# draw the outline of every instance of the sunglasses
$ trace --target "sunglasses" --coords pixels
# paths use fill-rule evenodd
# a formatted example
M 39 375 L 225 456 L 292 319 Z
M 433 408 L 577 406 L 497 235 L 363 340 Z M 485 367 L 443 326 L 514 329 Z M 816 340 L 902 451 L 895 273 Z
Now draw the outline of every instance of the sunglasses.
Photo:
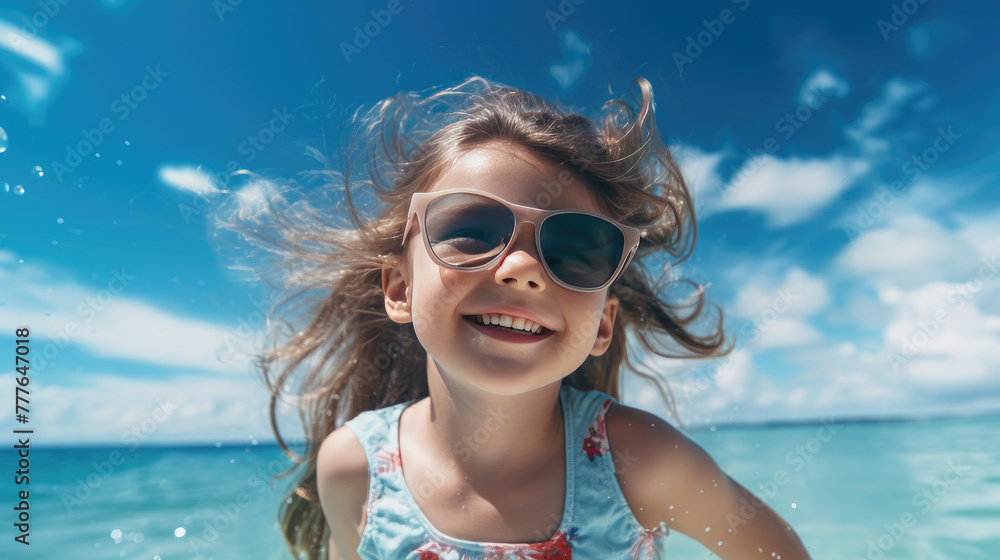
M 525 222 L 534 225 L 537 253 L 546 272 L 558 285 L 574 291 L 595 292 L 609 286 L 620 274 L 632 259 L 645 232 L 593 213 L 570 210 L 546 210 L 514 204 L 493 195 L 479 191 L 450 190 L 412 195 L 403 240 L 404 245 L 414 216 L 422 231 L 425 247 L 434 261 L 447 268 L 470 272 L 486 269 L 501 259 Z

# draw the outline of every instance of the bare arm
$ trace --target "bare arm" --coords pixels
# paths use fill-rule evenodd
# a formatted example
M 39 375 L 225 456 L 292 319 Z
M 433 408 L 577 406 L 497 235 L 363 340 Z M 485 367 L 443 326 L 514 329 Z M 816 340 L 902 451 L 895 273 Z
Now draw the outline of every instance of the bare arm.
M 654 527 L 663 520 L 668 527 L 696 540 L 724 560 L 756 560 L 781 556 L 782 560 L 809 560 L 810 556 L 801 541 L 785 520 L 745 488 L 725 474 L 703 449 L 661 418 L 643 411 L 619 405 L 609 410 L 607 418 L 609 440 L 613 448 L 628 449 L 629 465 L 618 465 L 619 481 L 631 508 L 643 526 Z
M 319 450 L 317 460 L 317 479 L 320 503 L 330 531 L 329 560 L 361 560 L 356 552 L 364 528 L 366 504 L 369 479 L 367 459 L 359 442 L 350 428 L 342 426 L 326 437 Z

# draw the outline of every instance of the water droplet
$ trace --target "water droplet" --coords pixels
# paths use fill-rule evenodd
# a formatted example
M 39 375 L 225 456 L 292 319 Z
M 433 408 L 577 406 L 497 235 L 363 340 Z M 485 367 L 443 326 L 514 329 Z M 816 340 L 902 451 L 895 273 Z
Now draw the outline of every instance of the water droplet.
M 16 185 L 13 189 L 14 193 L 17 195 L 23 195 L 25 191 L 25 190 L 22 185 Z
M 122 532 L 118 529 L 114 529 L 110 534 L 111 538 L 116 539 L 116 540 L 121 538 L 122 534 Z
M 792 503 L 791 506 L 793 509 L 797 507 L 797 504 L 796 503 Z
M 705 532 L 709 532 L 710 531 L 710 527 L 706 527 L 705 530 Z
M 38 165 L 37 165 L 32 168 L 31 173 L 37 177 L 42 177 L 44 174 L 43 169 Z
M 175 529 L 174 534 L 177 537 L 183 537 L 186 533 L 186 531 L 184 527 L 179 527 Z
M 724 541 L 718 541 L 717 545 L 720 546 L 722 546 L 723 542 Z
M 123 165 L 123 161 L 119 159 L 119 160 L 116 161 L 116 163 L 118 166 L 122 166 Z
M 130 141 L 126 140 L 125 139 L 124 144 L 127 146 L 131 146 Z
M 95 157 L 98 158 L 102 157 L 101 156 L 100 153 L 95 153 Z
M 139 543 L 143 542 L 145 536 L 141 533 L 136 533 L 133 538 L 134 542 Z
M 6 152 L 8 145 L 8 139 L 6 131 L 0 126 L 0 153 Z
M 63 224 L 64 223 L 64 219 L 62 218 L 57 218 L 56 222 L 59 224 Z
M 3 184 L 4 193 L 9 193 L 10 191 L 10 187 L 9 183 L 5 182 Z

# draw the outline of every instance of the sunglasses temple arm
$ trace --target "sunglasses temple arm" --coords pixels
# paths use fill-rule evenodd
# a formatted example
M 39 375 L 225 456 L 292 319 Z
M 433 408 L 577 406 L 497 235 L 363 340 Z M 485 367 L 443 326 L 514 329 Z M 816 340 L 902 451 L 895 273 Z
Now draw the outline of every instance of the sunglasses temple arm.
M 412 221 L 411 219 L 415 215 L 408 215 L 406 225 L 402 236 L 401 243 L 401 247 L 405 247 L 405 243 L 409 233 Z

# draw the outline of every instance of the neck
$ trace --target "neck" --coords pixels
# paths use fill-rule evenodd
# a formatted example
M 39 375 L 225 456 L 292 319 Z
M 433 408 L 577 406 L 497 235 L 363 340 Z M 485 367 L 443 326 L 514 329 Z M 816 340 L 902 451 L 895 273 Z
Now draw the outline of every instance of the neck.
M 561 382 L 552 383 L 525 394 L 508 396 L 485 393 L 443 378 L 432 359 L 428 359 L 428 379 L 429 397 L 425 406 L 418 408 L 417 417 L 424 441 L 431 446 L 436 456 L 453 460 L 459 471 L 471 481 L 477 479 L 517 478 L 534 473 L 540 466 L 551 463 L 553 457 L 561 455 L 564 444 L 564 421 L 558 398 Z

